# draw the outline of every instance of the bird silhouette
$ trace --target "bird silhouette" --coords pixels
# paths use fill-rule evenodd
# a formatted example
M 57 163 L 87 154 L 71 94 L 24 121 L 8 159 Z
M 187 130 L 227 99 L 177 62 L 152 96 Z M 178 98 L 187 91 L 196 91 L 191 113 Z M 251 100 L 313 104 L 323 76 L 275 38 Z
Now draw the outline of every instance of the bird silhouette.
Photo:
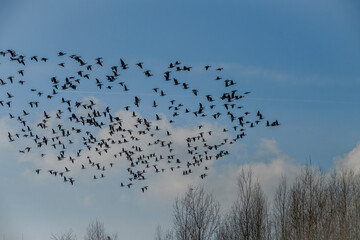
M 258 109 L 248 109 L 242 100 L 252 92 L 236 89 L 238 81 L 227 79 L 223 67 L 213 67 L 206 65 L 197 69 L 178 60 L 165 65 L 165 70 L 159 75 L 150 69 L 144 70 L 144 62 L 130 63 L 120 57 L 120 64 L 108 65 L 102 56 L 89 61 L 76 54 L 68 54 L 62 51 L 57 53 L 59 75 L 52 72 L 40 85 L 35 85 L 28 74 L 34 64 L 46 69 L 48 58 L 37 55 L 29 57 L 19 54 L 14 50 L 0 51 L 0 57 L 16 65 L 16 70 L 8 69 L 8 77 L 0 80 L 0 86 L 5 89 L 0 95 L 0 107 L 7 111 L 11 120 L 19 124 L 19 130 L 15 132 L 8 132 L 8 141 L 16 143 L 19 154 L 27 154 L 37 150 L 42 161 L 49 161 L 49 156 L 55 155 L 54 166 L 59 166 L 47 170 L 35 169 L 36 176 L 46 171 L 68 184 L 75 185 L 77 174 L 73 169 L 79 168 L 91 175 L 94 180 L 107 181 L 111 178 L 106 173 L 124 165 L 114 161 L 122 161 L 128 165 L 127 172 L 130 176 L 120 186 L 129 189 L 140 181 L 146 181 L 149 173 L 161 174 L 165 172 L 182 172 L 184 176 L 198 174 L 204 180 L 209 174 L 207 166 L 199 168 L 209 161 L 214 161 L 229 155 L 229 146 L 243 139 L 247 134 L 249 129 L 264 125 L 268 127 L 280 126 L 279 121 L 266 119 L 264 112 Z M 112 105 L 100 104 L 91 99 L 82 99 L 75 95 L 83 90 L 96 88 L 99 93 L 110 94 L 115 91 Z M 196 87 L 197 79 L 190 80 L 195 69 L 199 72 L 204 71 L 211 76 L 207 84 L 217 86 L 215 91 L 204 93 L 209 87 L 200 85 Z M 179 134 L 173 124 L 183 119 L 199 122 L 193 131 Z M 124 71 L 139 71 L 143 77 L 139 80 L 129 81 Z M 209 129 L 206 121 L 223 122 L 225 126 L 222 130 Z M 150 117 L 143 117 L 143 110 L 152 108 Z M 141 92 L 140 87 L 144 88 L 149 87 L 149 94 Z M 134 106 L 126 101 L 128 96 L 132 96 Z M 140 189 L 143 193 L 149 188 L 145 183 Z M 123 94 L 122 99 L 118 101 L 115 94 Z M 114 108 L 115 103 L 118 109 L 123 109 L 120 114 Z M 26 98 L 25 104 L 20 103 Z M 54 154 L 44 154 L 48 151 Z

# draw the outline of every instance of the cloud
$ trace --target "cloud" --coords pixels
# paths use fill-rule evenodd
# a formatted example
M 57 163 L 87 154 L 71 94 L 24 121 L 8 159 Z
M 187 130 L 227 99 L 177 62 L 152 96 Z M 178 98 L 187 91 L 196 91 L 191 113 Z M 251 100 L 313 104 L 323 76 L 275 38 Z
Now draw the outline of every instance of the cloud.
M 266 196 L 270 199 L 273 197 L 278 184 L 282 176 L 288 177 L 290 183 L 301 170 L 301 166 L 297 164 L 294 159 L 287 155 L 279 149 L 275 140 L 271 139 L 261 139 L 258 148 L 255 153 L 249 155 L 246 163 L 237 165 L 231 164 L 222 169 L 214 169 L 215 173 L 207 185 L 211 188 L 215 195 L 219 196 L 221 202 L 227 203 L 227 206 L 236 199 L 237 193 L 237 178 L 241 172 L 242 169 L 251 169 L 255 178 L 257 178 Z M 262 160 L 258 160 L 261 155 Z
M 299 74 L 295 74 L 281 70 L 265 68 L 260 66 L 252 66 L 233 63 L 225 63 L 221 65 L 231 72 L 235 73 L 237 75 L 251 79 L 255 78 L 267 81 L 275 82 L 279 83 L 302 84 L 310 84 L 308 83 L 315 84 L 328 82 L 335 80 L 331 78 L 332 77 L 313 74 L 311 75 Z
M 356 147 L 342 157 L 339 157 L 335 158 L 335 164 L 337 169 L 345 168 L 354 170 L 355 172 L 359 172 L 360 170 L 360 143 L 359 143 L 355 146 Z
M 33 181 L 43 185 L 55 183 L 51 181 L 46 181 L 47 178 L 55 178 L 46 172 L 51 169 L 63 172 L 66 166 L 70 170 L 67 177 L 73 177 L 78 185 L 87 189 L 94 186 L 93 175 L 99 177 L 102 172 L 106 179 L 98 179 L 103 187 L 113 187 L 112 182 L 125 183 L 133 182 L 132 190 L 122 189 L 129 192 L 119 200 L 127 202 L 137 195 L 130 192 L 134 191 L 141 192 L 141 187 L 148 186 L 147 194 L 154 200 L 170 204 L 176 196 L 185 192 L 190 185 L 202 185 L 216 196 L 223 206 L 229 207 L 236 198 L 237 194 L 236 179 L 243 167 L 252 169 L 255 177 L 257 177 L 267 195 L 271 198 L 282 175 L 293 177 L 301 168 L 295 161 L 280 150 L 277 143 L 274 139 L 261 139 L 256 152 L 250 154 L 243 143 L 238 143 L 231 145 L 225 145 L 222 149 L 236 153 L 221 159 L 221 164 L 217 164 L 217 159 L 205 160 L 198 166 L 191 166 L 192 173 L 184 176 L 183 171 L 188 169 L 187 162 L 193 162 L 192 155 L 188 153 L 187 137 L 191 136 L 196 138 L 200 133 L 205 136 L 207 145 L 218 144 L 225 139 L 233 139 L 228 133 L 223 131 L 224 125 L 204 121 L 200 123 L 202 127 L 198 125 L 178 126 L 171 125 L 165 115 L 160 113 L 162 120 L 147 119 L 151 124 L 151 129 L 145 134 L 140 133 L 145 129 L 144 125 L 138 123 L 138 119 L 144 119 L 139 113 L 135 113 L 135 118 L 132 112 L 122 110 L 113 113 L 113 117 L 120 117 L 122 130 L 112 135 L 107 125 L 92 132 L 98 141 L 109 140 L 110 147 L 106 150 L 95 144 L 89 151 L 84 145 L 81 136 L 85 134 L 84 130 L 80 135 L 75 137 L 76 147 L 66 150 L 66 156 L 64 160 L 58 161 L 56 152 L 50 145 L 40 151 L 46 154 L 44 158 L 39 157 L 39 152 L 35 145 L 29 153 L 19 156 L 19 162 L 33 164 L 33 168 L 26 169 L 23 175 L 30 179 L 39 179 Z M 149 164 L 140 163 L 132 167 L 133 171 L 146 171 L 146 181 L 128 181 L 132 177 L 127 170 L 131 163 L 124 155 L 119 155 L 122 149 L 135 152 L 133 159 L 134 164 L 140 159 L 155 153 L 157 157 L 161 156 L 165 158 L 155 162 L 154 158 L 147 160 Z M 39 131 L 46 135 L 46 131 L 52 128 L 57 129 L 57 124 L 61 123 L 63 127 L 70 130 L 74 123 L 63 120 L 57 120 L 53 117 L 49 120 L 47 129 Z M 98 200 L 84 193 L 80 198 L 80 204 L 87 208 L 96 205 Z M 209 155 L 215 155 L 218 151 L 206 149 L 199 138 L 193 145 L 198 147 L 197 152 L 202 153 L 207 150 Z M 88 163 L 88 157 L 94 162 L 99 163 L 106 168 L 106 172 L 99 170 Z M 4 131 L 10 129 L 6 119 L 0 119 L 1 126 L 0 130 Z M 34 168 L 43 168 L 41 176 L 37 176 L 34 172 Z M 80 146 L 83 150 L 79 157 L 75 157 L 76 151 Z M 77 158 L 73 164 L 69 162 L 69 155 Z M 239 158 L 242 150 L 246 151 L 245 157 Z M 208 175 L 203 179 L 199 177 L 204 173 Z M 168 155 L 174 155 L 174 159 L 168 159 Z M 141 147 L 141 151 L 137 152 L 135 147 Z M 54 116 L 56 112 L 52 111 L 49 115 Z M 87 170 L 80 169 L 83 164 Z M 23 145 L 30 144 L 28 139 Z M 155 173 L 156 168 L 160 170 L 160 173 Z M 178 158 L 181 164 L 175 164 Z M 97 107 L 100 103 L 95 98 Z M 129 142 L 123 142 L 125 137 Z M 164 141 L 164 146 L 158 143 Z M 36 122 L 43 118 L 41 115 Z M 155 131 L 156 126 L 161 130 Z M 90 99 L 83 99 L 87 103 Z M 115 163 L 111 168 L 110 163 Z M 237 161 L 231 161 L 232 157 Z M 170 147 L 173 151 L 169 152 Z
M 208 192 L 212 192 L 218 201 L 221 202 L 223 209 L 228 209 L 236 199 L 238 191 L 237 186 L 237 178 L 243 168 L 252 170 L 254 178 L 257 178 L 269 200 L 271 200 L 274 195 L 282 176 L 286 176 L 290 183 L 301 170 L 302 166 L 298 165 L 294 160 L 279 149 L 276 141 L 272 139 L 261 139 L 258 148 L 255 152 L 248 156 L 246 163 L 243 162 L 238 164 L 231 163 L 220 166 L 216 166 L 216 162 L 212 162 L 212 168 L 208 171 L 208 175 L 204 180 L 200 178 L 198 174 L 194 174 L 186 176 L 179 174 L 164 174 L 154 179 L 149 182 L 150 186 L 149 193 L 159 201 L 168 201 L 185 192 L 190 185 L 203 185 Z M 267 161 L 259 161 L 260 156 Z
M 12 148 L 12 144 L 9 142 L 8 133 L 10 132 L 12 136 L 17 129 L 18 129 L 9 118 L 8 116 L 5 116 L 0 118 L 0 137 L 1 135 L 0 142 L 0 147 L 4 149 L 9 149 L 9 147 Z M 17 137 L 13 136 L 14 139 L 17 139 L 15 138 Z
M 145 129 L 144 119 L 139 113 L 135 113 L 121 110 L 112 114 L 114 118 L 118 116 L 121 120 L 121 130 L 114 134 L 110 132 L 109 128 L 106 124 L 101 128 L 91 129 L 87 125 L 83 126 L 67 120 L 67 116 L 72 113 L 64 112 L 61 119 L 56 119 L 57 110 L 47 112 L 52 117 L 46 122 L 47 128 L 43 129 L 34 126 L 43 121 L 44 117 L 42 113 L 34 120 L 33 135 L 38 134 L 41 140 L 45 135 L 48 139 L 48 145 L 43 144 L 40 149 L 31 137 L 19 139 L 14 147 L 16 152 L 30 146 L 31 150 L 22 154 L 18 154 L 18 161 L 31 167 L 24 170 L 24 176 L 31 178 L 38 177 L 41 181 L 34 181 L 42 184 L 46 184 L 45 178 L 54 177 L 47 173 L 49 169 L 63 173 L 66 167 L 71 171 L 65 175 L 76 179 L 76 183 L 87 184 L 92 183 L 94 174 L 98 177 L 103 174 L 110 179 L 124 181 L 125 185 L 132 176 L 126 171 L 131 165 L 131 161 L 135 164 L 132 168 L 133 172 L 146 170 L 145 178 L 157 178 L 157 175 L 172 175 L 175 171 L 180 177 L 187 166 L 187 162 L 193 162 L 192 156 L 189 151 L 187 137 L 193 137 L 197 139 L 191 143 L 193 149 L 196 145 L 197 150 L 192 150 L 204 155 L 204 151 L 207 151 L 209 156 L 215 156 L 221 149 L 226 149 L 226 145 L 217 150 L 210 150 L 203 146 L 204 142 L 198 136 L 202 134 L 208 145 L 220 144 L 224 139 L 233 139 L 230 135 L 223 131 L 224 126 L 215 123 L 201 122 L 201 129 L 198 125 L 184 126 L 173 126 L 163 113 L 160 120 L 148 119 L 151 125 L 146 134 L 142 133 Z M 82 137 L 87 135 L 86 131 L 90 131 L 97 140 L 90 150 L 84 146 Z M 71 136 L 63 138 L 59 126 L 71 132 Z M 96 166 L 89 165 L 89 160 L 99 164 L 107 170 L 100 172 Z M 134 152 L 131 160 L 127 159 L 122 149 Z M 172 185 L 167 185 L 166 194 L 175 185 L 174 191 L 178 192 L 176 180 Z M 147 182 L 132 181 L 137 188 L 143 187 Z M 110 147 L 106 149 L 98 144 L 103 141 L 107 142 Z M 78 134 L 73 132 L 72 127 L 82 128 L 82 132 Z M 41 167 L 41 176 L 36 176 L 33 171 Z M 150 154 L 154 154 L 159 160 L 162 155 L 163 159 L 155 162 L 155 157 L 147 159 Z M 64 157 L 61 161 L 58 158 L 60 150 L 64 150 Z M 2 128 L 4 131 L 11 128 L 4 123 Z M 92 98 L 97 107 L 101 102 L 96 99 Z M 155 174 L 156 167 L 160 170 L 162 174 Z M 107 122 L 106 117 L 101 117 L 100 121 Z M 208 161 L 206 165 L 210 167 L 213 161 Z M 70 157 L 75 159 L 74 163 L 69 162 Z M 69 138 L 73 141 L 73 145 L 68 144 Z M 82 149 L 81 154 L 77 155 L 78 149 Z M 194 169 L 194 174 L 202 174 Z M 83 164 L 87 170 L 81 170 Z M 83 102 L 89 102 L 84 97 Z M 156 132 L 155 127 L 161 129 Z M 61 137 L 57 139 L 52 139 L 57 136 Z M 66 149 L 61 148 L 65 144 Z M 136 148 L 142 148 L 138 152 Z M 46 154 L 42 158 L 40 154 Z M 109 164 L 114 163 L 112 168 Z M 169 158 L 172 154 L 174 158 Z M 82 115 L 87 114 L 83 111 Z

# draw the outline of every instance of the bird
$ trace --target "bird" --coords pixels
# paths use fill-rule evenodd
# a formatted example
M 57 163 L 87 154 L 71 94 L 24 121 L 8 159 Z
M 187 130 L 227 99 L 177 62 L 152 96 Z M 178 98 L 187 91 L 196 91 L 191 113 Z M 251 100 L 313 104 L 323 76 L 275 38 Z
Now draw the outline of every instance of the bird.
M 127 65 L 129 65 L 124 63 L 126 62 L 122 61 L 124 60 L 120 58 L 121 66 L 124 70 L 128 68 Z
M 143 69 L 143 62 L 140 62 L 136 63 L 137 67 L 138 65 L 140 69 Z
M 102 67 L 103 66 L 102 61 L 102 57 L 99 57 L 94 60 L 96 60 L 96 64 L 100 65 Z M 90 64 L 89 66 L 88 64 L 87 69 L 87 70 L 91 70 L 92 69 Z
M 150 73 L 150 70 L 148 70 L 144 71 L 144 72 L 147 77 L 150 77 L 154 75 Z
M 190 81 L 192 76 L 200 71 L 192 71 L 196 68 L 178 60 L 166 64 L 163 72 L 159 74 L 149 68 L 144 71 L 144 66 L 149 66 L 141 62 L 131 63 L 120 57 L 120 64 L 104 64 L 104 57 L 97 57 L 90 61 L 78 55 L 59 51 L 56 55 L 62 59 L 58 63 L 60 75 L 51 71 L 45 83 L 35 88 L 28 76 L 29 69 L 37 65 L 45 70 L 49 58 L 38 55 L 32 55 L 28 58 L 10 49 L 0 54 L 18 66 L 16 76 L 9 72 L 7 80 L 0 79 L 0 86 L 6 89 L 0 96 L 0 107 L 7 111 L 11 120 L 19 124 L 19 131 L 15 133 L 8 132 L 7 139 L 16 146 L 21 154 L 33 153 L 37 149 L 41 161 L 46 162 L 54 155 L 58 165 L 52 169 L 39 168 L 35 170 L 36 175 L 47 170 L 51 176 L 61 176 L 60 181 L 74 185 L 78 172 L 72 169 L 78 168 L 85 172 L 99 171 L 96 175 L 91 174 L 89 178 L 97 179 L 110 178 L 106 173 L 127 164 L 128 179 L 119 186 L 129 189 L 140 181 L 146 181 L 152 171 L 156 173 L 183 171 L 184 177 L 197 173 L 203 180 L 209 173 L 209 168 L 205 165 L 205 172 L 195 171 L 196 167 L 203 166 L 206 162 L 223 158 L 229 154 L 227 146 L 234 144 L 248 135 L 248 129 L 261 126 L 272 127 L 280 126 L 279 120 L 264 119 L 265 113 L 259 109 L 248 109 L 243 100 L 252 92 L 239 90 L 235 80 L 225 79 L 219 73 L 223 68 L 203 65 L 210 82 L 219 83 L 216 91 L 204 93 L 208 86 L 196 85 L 196 81 Z M 101 93 L 110 94 L 114 91 L 112 106 L 87 98 L 80 99 L 76 94 L 94 87 Z M 174 124 L 184 118 L 198 123 L 192 131 L 175 134 L 177 130 Z M 128 81 L 122 70 L 138 72 L 149 78 L 146 83 L 141 80 Z M 219 130 L 212 129 L 205 121 L 219 121 L 227 126 Z M 128 101 L 133 96 L 136 112 Z M 140 189 L 143 193 L 149 188 L 145 183 Z M 141 92 L 140 87 L 149 89 L 148 93 Z M 114 164 L 116 160 L 124 160 L 124 164 Z M 178 147 L 178 142 L 185 141 L 184 147 Z M 117 94 L 123 94 L 121 99 L 116 99 Z M 152 114 L 143 113 L 150 109 Z M 69 166 L 66 158 L 74 165 Z M 182 156 L 187 156 L 184 160 L 180 160 Z M 158 81 L 158 77 L 166 81 Z M 22 97 L 27 101 L 19 101 Z M 46 150 L 52 154 L 45 154 Z

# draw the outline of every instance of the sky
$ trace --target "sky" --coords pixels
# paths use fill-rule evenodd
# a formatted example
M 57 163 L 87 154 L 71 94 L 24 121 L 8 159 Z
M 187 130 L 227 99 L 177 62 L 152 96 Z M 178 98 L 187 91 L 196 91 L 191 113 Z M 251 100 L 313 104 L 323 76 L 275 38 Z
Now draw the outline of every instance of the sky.
M 47 64 L 27 64 L 25 70 L 29 86 L 49 91 L 49 76 L 76 73 L 77 66 L 66 62 L 66 69 L 59 69 L 58 51 L 79 55 L 95 66 L 95 58 L 102 57 L 106 68 L 119 63 L 120 57 L 129 64 L 129 71 L 122 74 L 131 91 L 125 93 L 118 91 L 101 91 L 88 83 L 76 91 L 60 92 L 64 98 L 86 102 L 92 99 L 100 107 L 108 106 L 128 124 L 132 121 L 124 106 L 132 104 L 135 94 L 141 98 L 141 108 L 135 109 L 140 116 L 154 119 L 154 110 L 151 106 L 154 94 L 151 88 L 156 85 L 168 93 L 167 99 L 172 99 L 193 107 L 198 103 L 193 95 L 176 89 L 163 81 L 163 73 L 171 62 L 179 61 L 193 69 L 188 73 L 178 73 L 179 80 L 185 80 L 205 94 L 221 95 L 224 87 L 214 80 L 217 73 L 214 66 L 223 68 L 222 77 L 236 81 L 235 87 L 239 92 L 251 91 L 242 104 L 254 115 L 259 108 L 267 119 L 280 121 L 280 126 L 268 129 L 263 125 L 249 130 L 245 138 L 228 147 L 230 155 L 209 164 L 208 176 L 203 180 L 197 175 L 182 176 L 181 172 L 148 175 L 148 190 L 143 194 L 139 185 L 129 190 L 120 187 L 120 182 L 127 178 L 125 164 L 121 163 L 101 181 L 93 181 L 84 171 L 72 170 L 76 181 L 73 187 L 46 173 L 45 169 L 64 167 L 49 153 L 49 158 L 40 158 L 36 149 L 25 156 L 18 151 L 25 143 L 13 144 L 8 142 L 7 133 L 19 131 L 19 124 L 10 120 L 6 108 L 0 108 L 0 237 L 8 240 L 25 239 L 50 239 L 51 235 L 72 230 L 81 240 L 90 221 L 97 219 L 103 222 L 108 232 L 117 233 L 121 239 L 153 239 L 157 225 L 171 227 L 172 205 L 176 197 L 184 193 L 189 185 L 202 185 L 219 200 L 225 211 L 236 197 L 236 177 L 242 167 L 251 167 L 267 194 L 271 196 L 282 174 L 292 177 L 308 162 L 327 172 L 339 167 L 359 168 L 360 150 L 359 128 L 360 86 L 360 6 L 359 1 L 320 0 L 315 2 L 309 0 L 231 1 L 108 0 L 104 1 L 82 0 L 73 1 L 35 0 L 0 0 L 0 51 L 11 49 L 28 57 L 35 55 L 49 57 Z M 172 116 L 165 106 L 157 109 L 163 118 L 159 126 L 172 131 L 171 140 L 177 153 L 185 159 L 183 137 L 196 131 L 196 126 L 202 124 L 207 131 L 219 132 L 230 123 L 221 119 L 182 117 L 172 125 L 165 121 Z M 0 78 L 5 79 L 18 70 L 18 66 L 0 57 Z M 27 100 L 33 97 L 30 92 L 18 88 L 15 93 L 20 102 L 12 107 L 15 112 L 21 112 Z M 155 75 L 148 79 L 135 67 L 137 62 L 142 62 Z M 54 112 L 61 105 L 60 101 L 42 104 L 45 111 Z M 211 142 L 232 133 L 221 133 L 212 135 Z M 43 116 L 41 110 L 29 119 L 35 122 Z M 1 99 L 9 90 L 8 86 L 0 86 Z M 108 73 L 103 69 L 97 68 L 92 71 L 100 76 Z M 45 171 L 37 176 L 34 170 L 41 167 Z M 107 136 L 106 131 L 98 131 L 97 136 Z M 212 65 L 210 71 L 204 71 L 204 65 Z M 146 145 L 146 139 L 139 142 Z M 160 97 L 155 99 L 162 104 Z

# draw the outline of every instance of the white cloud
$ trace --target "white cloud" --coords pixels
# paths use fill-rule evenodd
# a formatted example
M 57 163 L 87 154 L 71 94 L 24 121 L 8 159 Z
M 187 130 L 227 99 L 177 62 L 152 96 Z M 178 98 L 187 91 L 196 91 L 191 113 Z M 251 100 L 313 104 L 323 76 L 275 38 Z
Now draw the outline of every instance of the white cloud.
M 229 163 L 228 167 L 221 169 L 214 169 L 214 175 L 210 175 L 209 180 L 207 184 L 212 190 L 216 196 L 219 196 L 221 202 L 228 203 L 225 205 L 229 206 L 229 202 L 236 200 L 237 188 L 236 180 L 243 168 L 252 170 L 254 178 L 257 178 L 267 196 L 270 200 L 274 194 L 278 184 L 282 176 L 286 176 L 291 182 L 297 174 L 301 171 L 301 166 L 295 163 L 294 159 L 293 159 L 284 153 L 279 149 L 275 140 L 261 139 L 258 149 L 254 154 L 250 155 L 245 164 L 234 165 Z M 263 161 L 259 161 L 259 156 L 267 160 Z
M 142 152 L 139 152 L 133 157 L 135 161 L 141 155 L 147 156 L 152 153 L 156 153 L 157 156 L 163 155 L 164 159 L 155 163 L 153 158 L 149 162 L 149 168 L 145 169 L 145 164 L 140 164 L 133 169 L 136 170 L 147 170 L 147 181 L 152 178 L 157 179 L 157 175 L 173 175 L 170 168 L 180 165 L 180 169 L 174 168 L 175 175 L 182 176 L 182 172 L 186 167 L 187 161 L 191 161 L 191 157 L 188 153 L 188 150 L 186 138 L 190 136 L 198 136 L 202 131 L 209 145 L 218 144 L 225 138 L 232 138 L 229 134 L 222 131 L 223 126 L 206 122 L 202 122 L 203 127 L 200 129 L 196 126 L 189 126 L 175 127 L 171 125 L 164 114 L 161 121 L 149 120 L 153 130 L 157 124 L 161 131 L 149 130 L 155 135 L 151 137 L 149 133 L 140 135 L 138 131 L 144 130 L 144 126 L 140 123 L 138 128 L 133 127 L 137 122 L 137 118 L 143 118 L 138 112 L 134 119 L 131 112 L 121 110 L 113 114 L 113 117 L 118 116 L 122 121 L 122 128 L 133 130 L 132 134 L 126 131 L 110 135 L 109 130 L 107 126 L 93 132 L 93 134 L 98 140 L 103 139 L 113 139 L 116 143 L 111 146 L 106 153 L 102 150 L 101 157 L 94 147 L 101 148 L 95 144 L 90 151 L 82 145 L 83 139 L 79 136 L 73 133 L 70 137 L 76 147 L 67 148 L 65 151 L 65 159 L 59 161 L 57 157 L 60 149 L 55 149 L 51 146 L 52 143 L 51 136 L 62 135 L 57 126 L 61 124 L 63 129 L 70 129 L 74 124 L 66 120 L 66 118 L 58 119 L 51 117 L 47 123 L 47 129 L 40 129 L 37 127 L 33 127 L 33 133 L 37 134 L 41 137 L 46 135 L 49 140 L 48 145 L 38 148 L 31 138 L 20 138 L 14 147 L 14 150 L 17 154 L 18 161 L 32 167 L 25 169 L 23 175 L 29 178 L 37 177 L 40 181 L 34 181 L 42 185 L 47 183 L 43 180 L 50 177 L 54 178 L 46 172 L 51 169 L 60 172 L 64 172 L 66 166 L 70 171 L 66 177 L 74 177 L 77 183 L 85 184 L 92 182 L 94 174 L 98 176 L 102 173 L 110 180 L 112 177 L 119 178 L 119 174 L 125 183 L 131 175 L 125 170 L 130 167 L 130 163 L 123 154 L 120 158 L 119 153 L 124 149 L 134 151 L 134 147 L 138 146 L 142 148 Z M 166 191 L 163 191 L 165 195 L 172 192 L 178 192 L 179 188 L 183 188 L 183 178 L 179 182 L 174 180 L 171 185 L 167 184 Z M 92 161 L 97 162 L 106 167 L 106 172 L 98 171 L 96 167 L 91 167 L 88 163 L 88 155 Z M 158 140 L 165 141 L 165 145 L 172 141 L 171 147 L 173 150 L 170 154 L 167 146 L 161 148 L 160 144 L 153 144 Z M 202 147 L 202 142 L 198 140 L 196 145 L 199 145 L 198 152 L 201 153 L 206 149 L 212 155 L 219 151 L 211 150 Z M 0 130 L 7 131 L 14 128 L 8 126 L 6 120 L 2 119 Z M 18 150 L 26 148 L 24 146 L 31 146 L 31 151 L 24 154 L 19 154 Z M 154 164 L 157 164 L 158 169 L 165 169 L 164 173 L 159 174 L 155 174 Z M 148 182 L 135 182 L 134 187 L 140 188 Z M 122 135 L 124 135 L 129 142 L 117 144 L 119 140 L 123 141 Z M 80 157 L 75 157 L 77 149 L 83 148 Z M 43 116 L 41 113 L 33 123 L 41 122 Z M 36 176 L 35 171 L 36 168 L 42 168 L 40 176 Z M 167 156 L 173 154 L 176 156 L 173 158 L 169 164 Z M 74 164 L 70 163 L 69 158 L 70 155 L 76 159 Z M 140 139 L 137 141 L 130 141 L 131 136 Z M 56 111 L 48 112 L 49 115 L 55 116 Z M 52 135 L 52 129 L 55 129 L 58 134 Z M 180 160 L 182 164 L 176 164 L 176 158 Z M 66 144 L 67 138 L 59 139 Z M 208 161 L 207 165 L 209 168 L 213 161 Z M 202 173 L 194 172 L 197 178 Z M 114 163 L 114 167 L 110 169 L 110 162 Z M 85 166 L 87 170 L 81 170 L 81 165 Z M 166 135 L 168 130 L 171 134 L 170 136 Z M 43 157 L 39 156 L 42 153 L 46 155 Z M 113 155 L 118 154 L 117 160 Z M 84 129 L 81 134 L 85 134 Z M 204 169 L 204 164 L 200 167 Z M 95 98 L 96 103 L 100 104 Z M 207 132 L 212 131 L 211 135 Z M 159 176 L 159 180 L 163 177 Z
M 271 198 L 282 175 L 293 177 L 301 168 L 288 156 L 280 150 L 275 139 L 262 139 L 256 152 L 251 154 L 246 153 L 246 158 L 239 161 L 239 149 L 247 150 L 244 144 L 238 143 L 223 148 L 236 153 L 222 160 L 232 162 L 227 164 L 222 163 L 220 167 L 216 165 L 217 160 L 204 161 L 199 167 L 192 167 L 192 173 L 183 177 L 183 170 L 187 170 L 186 162 L 192 157 L 188 154 L 186 138 L 190 136 L 196 136 L 201 132 L 206 133 L 207 144 L 213 144 L 227 138 L 232 138 L 229 134 L 222 131 L 224 127 L 215 123 L 203 122 L 201 130 L 196 126 L 184 126 L 178 127 L 171 125 L 164 115 L 160 121 L 150 120 L 154 128 L 157 124 L 161 130 L 152 137 L 148 134 L 139 136 L 138 129 L 134 128 L 137 117 L 142 118 L 139 114 L 134 118 L 131 111 L 118 111 L 112 115 L 117 116 L 122 120 L 122 128 L 135 130 L 131 136 L 128 132 L 120 132 L 111 136 L 106 126 L 93 134 L 98 139 L 106 139 L 111 138 L 116 141 L 122 140 L 122 133 L 128 140 L 132 135 L 140 140 L 126 143 L 112 145 L 105 154 L 103 151 L 101 156 L 96 152 L 94 146 L 89 152 L 85 148 L 73 165 L 66 159 L 59 161 L 51 147 L 44 149 L 45 157 L 40 159 L 35 146 L 28 154 L 19 156 L 19 162 L 33 163 L 34 168 L 42 168 L 42 176 L 36 176 L 39 180 L 34 181 L 42 185 L 53 184 L 53 180 L 49 182 L 45 178 L 54 178 L 48 174 L 47 170 L 52 169 L 63 172 L 66 165 L 71 170 L 68 176 L 73 176 L 76 180 L 75 184 L 84 185 L 87 189 L 93 182 L 93 174 L 98 176 L 102 173 L 106 175 L 103 187 L 113 181 L 128 183 L 130 175 L 126 170 L 131 164 L 124 156 L 115 159 L 113 154 L 118 154 L 122 148 L 130 150 L 135 146 L 140 146 L 143 150 L 141 154 L 146 156 L 152 153 L 163 155 L 165 159 L 156 163 L 159 169 L 165 168 L 164 173 L 155 173 L 154 160 L 149 161 L 149 169 L 140 164 L 133 169 L 140 170 L 145 169 L 147 172 L 145 181 L 135 181 L 132 190 L 122 189 L 129 193 L 121 196 L 120 201 L 129 201 L 138 194 L 131 194 L 133 190 L 140 192 L 142 187 L 148 185 L 147 194 L 156 201 L 171 203 L 177 195 L 185 192 L 190 185 L 204 184 L 205 188 L 216 196 L 223 206 L 229 207 L 236 198 L 237 192 L 236 179 L 243 167 L 253 169 L 254 176 L 258 178 L 266 194 Z M 168 163 L 165 156 L 169 155 L 169 148 L 156 145 L 147 146 L 158 139 L 172 143 L 173 153 L 176 154 L 175 159 Z M 97 204 L 96 198 L 90 197 L 84 193 L 81 197 L 81 204 L 88 208 Z M 102 166 L 106 166 L 106 172 L 100 172 L 95 168 L 88 165 L 87 155 L 94 161 L 100 162 Z M 34 178 L 35 174 L 32 169 L 26 169 L 23 174 L 28 178 Z M 0 130 L 4 131 L 10 128 L 5 120 L 1 119 L 1 126 Z M 171 171 L 170 166 L 178 166 L 174 163 L 177 157 L 181 161 L 180 168 L 175 168 Z M 56 128 L 57 123 L 52 119 L 48 123 L 51 128 Z M 64 128 L 70 128 L 70 123 L 62 122 Z M 204 180 L 199 177 L 204 172 L 208 175 Z M 86 166 L 86 170 L 81 170 L 82 163 Z M 114 162 L 114 168 L 109 167 L 110 162 Z M 167 136 L 166 131 L 170 131 L 171 135 Z M 238 161 L 229 161 L 233 157 Z M 141 153 L 137 153 L 134 159 L 138 157 Z M 78 145 L 82 144 L 80 137 Z M 212 135 L 207 134 L 212 130 Z M 206 165 L 210 170 L 205 170 Z M 150 133 L 155 132 L 151 129 Z
M 190 185 L 195 186 L 202 183 L 208 192 L 212 192 L 219 201 L 224 209 L 228 209 L 235 200 L 237 196 L 237 180 L 242 168 L 248 169 L 252 169 L 254 178 L 257 178 L 269 200 L 271 200 L 282 176 L 286 176 L 290 183 L 300 171 L 302 166 L 296 164 L 294 160 L 279 149 L 275 140 L 261 139 L 259 146 L 256 152 L 250 155 L 246 162 L 237 164 L 230 163 L 222 167 L 212 166 L 208 172 L 208 176 L 203 180 L 199 177 L 199 174 L 193 174 L 186 176 L 182 176 L 182 174 L 174 174 L 166 173 L 149 181 L 150 186 L 149 193 L 158 201 L 170 201 L 180 194 L 184 193 Z M 259 161 L 259 156 L 264 157 L 267 161 Z M 215 162 L 210 163 L 214 164 Z
M 268 81 L 283 83 L 299 84 L 300 83 L 321 83 L 328 82 L 334 80 L 327 76 L 318 75 L 314 74 L 310 75 L 299 74 L 295 74 L 281 70 L 265 68 L 261 66 L 257 66 L 245 65 L 233 63 L 224 63 L 220 65 L 222 65 L 227 71 L 232 72 L 237 75 L 250 79 L 255 78 L 263 80 Z
M 335 164 L 337 169 L 345 168 L 354 170 L 355 172 L 359 172 L 360 170 L 360 143 L 359 143 L 355 146 L 356 147 L 342 157 L 339 157 L 335 158 Z
M 9 150 L 9 147 L 12 148 L 13 144 L 11 144 L 9 140 L 8 135 L 9 132 L 13 135 L 17 129 L 17 128 L 9 118 L 9 116 L 5 116 L 0 118 L 0 137 L 1 135 L 0 142 L 0 146 L 1 148 Z M 13 136 L 14 140 L 15 138 L 16 140 L 16 136 Z

